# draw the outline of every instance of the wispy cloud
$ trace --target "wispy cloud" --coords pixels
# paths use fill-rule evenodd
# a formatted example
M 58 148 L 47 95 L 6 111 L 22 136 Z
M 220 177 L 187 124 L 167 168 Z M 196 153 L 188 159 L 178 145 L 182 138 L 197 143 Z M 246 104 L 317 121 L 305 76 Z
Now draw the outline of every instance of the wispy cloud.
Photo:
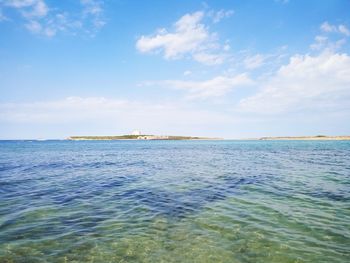
M 267 57 L 261 54 L 254 54 L 256 55 L 246 57 L 244 60 L 244 64 L 247 69 L 255 69 L 261 67 L 264 63 Z
M 210 99 L 223 96 L 237 88 L 242 87 L 253 84 L 253 81 L 249 78 L 247 74 L 243 73 L 238 75 L 232 76 L 217 76 L 211 79 L 200 81 L 195 81 L 185 80 L 187 81 L 179 80 L 166 80 L 162 81 L 150 82 L 145 83 L 145 85 L 155 85 L 167 88 L 182 90 L 186 93 L 186 97 L 190 99 Z
M 183 75 L 186 76 L 188 76 L 192 74 L 193 73 L 189 70 L 185 70 L 187 71 L 184 71 Z
M 5 21 L 9 20 L 8 19 L 3 13 L 2 9 L 0 7 L 0 22 Z
M 277 47 L 271 50 L 267 53 L 263 53 L 257 52 L 253 48 L 252 50 L 248 49 L 241 50 L 238 52 L 232 54 L 230 58 L 230 62 L 229 66 L 226 70 L 226 72 L 242 72 L 242 70 L 249 72 L 257 78 L 257 74 L 268 75 L 272 73 L 278 69 L 280 65 L 284 64 L 289 55 L 288 46 L 284 44 L 283 46 Z
M 336 51 L 340 49 L 346 42 L 346 39 L 344 38 L 339 39 L 335 40 L 329 38 L 329 37 L 321 35 L 319 35 L 315 37 L 315 39 L 314 43 L 311 44 L 310 47 L 313 50 L 322 50 L 327 49 L 332 51 Z
M 10 8 L 18 10 L 24 21 L 24 25 L 31 33 L 43 35 L 49 37 L 55 36 L 58 32 L 66 32 L 75 34 L 80 31 L 86 32 L 90 35 L 94 35 L 100 28 L 104 26 L 105 22 L 103 18 L 103 1 L 91 0 L 80 0 L 81 10 L 72 14 L 64 10 L 60 10 L 56 7 L 50 8 L 45 0 L 6 0 L 0 4 L 1 6 L 6 9 Z
M 320 27 L 321 31 L 329 33 L 333 32 L 338 33 L 340 33 L 346 36 L 350 36 L 350 31 L 345 25 L 341 24 L 337 25 L 333 25 L 326 21 L 327 22 L 322 23 L 322 25 Z
M 350 32 L 349 30 L 345 25 L 341 24 L 337 25 L 333 25 L 326 21 L 320 25 L 320 29 L 321 33 L 315 37 L 314 43 L 311 44 L 310 47 L 313 50 L 320 50 L 327 49 L 333 51 L 339 50 L 346 42 L 346 39 L 350 36 Z
M 165 59 L 177 59 L 186 57 L 190 57 L 201 63 L 209 65 L 214 65 L 223 63 L 224 59 L 223 51 L 226 51 L 218 42 L 217 34 L 210 32 L 208 27 L 203 22 L 205 14 L 203 11 L 198 11 L 193 13 L 184 15 L 173 25 L 173 29 L 169 31 L 168 29 L 164 28 L 158 29 L 154 35 L 148 36 L 143 35 L 136 41 L 136 48 L 143 53 L 161 53 Z
M 32 18 L 39 18 L 44 17 L 48 14 L 49 10 L 49 9 L 47 5 L 44 0 L 6 0 L 2 3 L 4 7 L 9 7 L 18 9 L 23 16 L 29 19 Z
M 105 21 L 103 15 L 104 10 L 103 9 L 103 3 L 102 1 L 90 0 L 80 0 L 81 4 L 83 7 L 82 13 L 84 18 L 87 19 L 91 19 L 91 23 L 94 30 L 95 31 L 99 29 L 104 26 L 106 22 Z
M 44 21 L 32 20 L 28 20 L 25 26 L 31 33 L 44 35 L 48 37 L 53 37 L 59 32 L 75 33 L 76 32 L 83 29 L 83 22 L 78 20 L 74 20 L 70 19 L 68 13 L 58 13 L 49 17 Z
M 289 0 L 275 0 L 276 3 L 284 4 L 288 4 L 289 2 Z
M 210 52 L 205 50 L 205 51 L 200 52 L 196 53 L 193 54 L 193 58 L 197 61 L 203 64 L 208 65 L 217 65 L 222 64 L 227 56 L 226 54 L 220 53 L 210 53 Z
M 21 103 L 6 103 L 0 104 L 1 113 L 0 118 L 2 121 L 19 122 L 37 122 L 48 123 L 52 121 L 63 122 L 70 122 L 76 120 L 81 120 L 98 118 L 101 114 L 107 117 L 121 110 L 125 109 L 125 107 L 130 107 L 130 103 L 126 100 L 111 100 L 101 97 L 90 97 L 86 98 L 78 97 L 69 97 L 62 100 Z
M 227 18 L 233 15 L 234 13 L 234 11 L 232 10 L 228 10 L 222 9 L 218 11 L 213 11 L 213 10 L 208 12 L 208 16 L 212 18 L 213 22 L 213 23 L 217 23 L 221 21 L 222 19 Z

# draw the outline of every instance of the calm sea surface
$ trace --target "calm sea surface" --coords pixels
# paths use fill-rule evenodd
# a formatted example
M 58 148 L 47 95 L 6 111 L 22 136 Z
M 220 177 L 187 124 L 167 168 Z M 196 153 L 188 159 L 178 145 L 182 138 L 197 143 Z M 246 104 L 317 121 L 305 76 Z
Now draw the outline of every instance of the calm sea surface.
M 336 262 L 349 262 L 350 256 L 350 142 L 340 141 L 99 141 L 1 141 L 0 146 L 0 262 L 171 262 Z

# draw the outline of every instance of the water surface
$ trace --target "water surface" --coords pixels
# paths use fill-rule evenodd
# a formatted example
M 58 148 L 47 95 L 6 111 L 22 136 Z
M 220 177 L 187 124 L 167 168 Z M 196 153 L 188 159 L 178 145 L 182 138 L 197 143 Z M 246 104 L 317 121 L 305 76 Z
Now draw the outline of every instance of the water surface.
M 0 146 L 0 262 L 334 262 L 348 262 L 350 254 L 350 142 L 346 141 L 1 141 Z

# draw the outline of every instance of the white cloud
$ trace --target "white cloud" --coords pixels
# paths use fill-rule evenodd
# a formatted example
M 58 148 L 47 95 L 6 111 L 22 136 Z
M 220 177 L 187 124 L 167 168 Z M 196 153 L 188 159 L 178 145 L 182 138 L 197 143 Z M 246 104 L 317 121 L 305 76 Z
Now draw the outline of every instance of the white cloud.
M 340 49 L 346 42 L 346 37 L 350 37 L 350 32 L 348 28 L 344 25 L 343 24 L 337 25 L 333 25 L 326 21 L 326 22 L 322 23 L 319 29 L 323 32 L 321 34 L 316 36 L 315 39 L 314 43 L 311 44 L 310 47 L 313 50 L 326 50 L 335 52 L 336 51 Z M 332 35 L 330 33 L 337 33 Z
M 92 15 L 100 14 L 104 11 L 103 10 L 101 6 L 101 3 L 97 1 L 93 0 L 80 0 L 81 3 L 84 7 L 84 13 L 89 14 L 94 14 Z
M 225 52 L 226 51 L 229 51 L 231 48 L 229 44 L 227 43 L 226 43 L 223 48 Z
M 218 76 L 208 80 L 200 81 L 192 81 L 172 80 L 168 80 L 148 83 L 148 85 L 158 85 L 162 86 L 166 88 L 170 88 L 183 90 L 188 94 L 187 98 L 192 99 L 204 99 L 209 98 L 220 97 L 225 95 L 233 90 L 233 89 L 253 84 L 253 82 L 247 75 L 243 73 L 232 77 L 226 76 Z
M 223 63 L 223 57 L 217 50 L 221 48 L 217 41 L 217 35 L 214 33 L 210 33 L 208 29 L 202 22 L 204 16 L 204 12 L 199 11 L 194 13 L 182 16 L 174 25 L 174 30 L 171 32 L 164 28 L 159 29 L 155 35 L 149 36 L 141 36 L 136 43 L 136 48 L 143 53 L 162 53 L 165 59 L 177 59 L 189 56 L 199 62 L 210 65 Z
M 41 33 L 43 29 L 40 23 L 36 21 L 30 21 L 25 25 L 27 29 L 31 32 L 36 34 Z
M 312 44 L 310 46 L 311 49 L 318 50 L 322 49 L 327 45 L 328 41 L 328 37 L 319 35 L 318 34 L 315 38 L 315 42 Z
M 9 20 L 8 19 L 3 13 L 2 9 L 0 7 L 0 22 L 5 21 Z
M 325 32 L 334 32 L 338 29 L 336 29 L 336 26 L 332 25 L 330 25 L 327 21 L 323 23 L 322 24 L 320 27 L 321 30 Z
M 257 54 L 255 55 L 246 57 L 244 60 L 244 64 L 247 69 L 255 69 L 262 66 L 263 65 L 266 58 L 267 57 L 261 54 Z
M 102 1 L 90 0 L 80 0 L 81 4 L 83 7 L 82 13 L 84 18 L 91 18 L 93 30 L 95 31 L 99 29 L 105 25 L 106 23 L 103 17 L 103 3 Z
M 28 13 L 25 13 L 23 14 L 29 17 L 45 17 L 48 13 L 48 8 L 44 1 L 37 1 L 37 3 L 33 6 L 33 10 L 32 11 Z
M 30 18 L 37 17 L 39 18 L 44 17 L 48 14 L 49 9 L 44 0 L 7 0 L 3 2 L 5 6 L 12 7 L 20 10 L 23 16 L 26 17 Z
M 344 25 L 339 25 L 338 28 L 339 32 L 347 36 L 350 36 L 350 32 L 348 28 Z
M 5 5 L 10 6 L 17 8 L 20 8 L 25 7 L 32 6 L 38 2 L 38 0 L 7 0 L 3 1 Z
M 193 73 L 189 70 L 185 71 L 183 74 L 184 76 L 188 76 L 192 74 Z
M 333 109 L 338 109 L 350 104 L 350 56 L 346 54 L 324 52 L 318 56 L 302 55 L 296 55 L 292 57 L 287 65 L 281 67 L 276 74 L 263 84 L 260 92 L 255 95 L 241 100 L 239 104 L 239 109 L 243 111 L 259 113 L 277 113 L 289 111 L 296 111 L 302 109 L 322 108 Z
M 213 11 L 209 13 L 209 16 L 212 17 L 213 23 L 217 23 L 221 21 L 222 19 L 227 18 L 233 15 L 234 13 L 234 11 L 232 10 L 226 10 L 222 9 L 216 12 Z
M 208 65 L 218 65 L 223 63 L 225 59 L 225 55 L 223 54 L 213 54 L 204 52 L 201 52 L 193 54 L 193 58 L 197 61 L 203 64 Z
M 275 0 L 276 3 L 286 4 L 289 3 L 289 0 Z
M 350 32 L 348 28 L 344 25 L 343 24 L 337 25 L 333 25 L 326 21 L 327 22 L 322 23 L 320 27 L 321 31 L 328 33 L 340 33 L 346 36 L 350 36 Z
M 315 37 L 315 42 L 309 46 L 313 50 L 323 50 L 336 51 L 338 50 L 346 43 L 346 39 L 342 38 L 337 40 L 332 40 L 325 36 L 323 36 L 319 35 Z
M 31 33 L 36 34 L 44 35 L 48 37 L 52 37 L 56 35 L 58 31 L 59 32 L 73 32 L 82 28 L 83 26 L 82 22 L 78 21 L 70 20 L 67 14 L 65 13 L 59 13 L 49 18 L 44 22 L 39 21 L 32 19 L 33 20 L 28 20 L 25 26 Z
M 24 25 L 31 33 L 43 35 L 49 37 L 55 36 L 58 32 L 68 32 L 74 34 L 79 31 L 83 31 L 93 36 L 99 29 L 105 25 L 105 22 L 103 18 L 103 1 L 91 0 L 80 0 L 81 8 L 80 13 L 73 13 L 73 14 L 60 10 L 57 8 L 49 8 L 45 0 L 5 0 L 2 4 L 4 8 L 14 8 L 19 12 L 24 20 Z M 0 14 L 0 21 L 1 19 L 1 12 Z
M 204 25 L 199 23 L 202 19 L 204 14 L 203 12 L 196 12 L 192 14 L 187 14 L 180 18 L 175 24 L 175 33 L 168 33 L 166 29 L 160 29 L 156 35 L 151 37 L 143 36 L 137 41 L 136 46 L 139 51 L 144 52 L 148 52 L 163 49 L 165 58 L 177 58 L 188 52 L 194 51 L 204 42 L 209 39 L 209 34 L 207 30 Z

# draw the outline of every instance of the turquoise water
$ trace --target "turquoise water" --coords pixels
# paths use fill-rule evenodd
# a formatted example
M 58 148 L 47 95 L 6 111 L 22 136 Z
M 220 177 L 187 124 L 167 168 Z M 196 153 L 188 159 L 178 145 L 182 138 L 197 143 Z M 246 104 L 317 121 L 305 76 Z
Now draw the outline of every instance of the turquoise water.
M 350 255 L 350 142 L 340 141 L 128 141 L 1 141 L 0 146 L 0 262 L 215 262 L 348 262 Z

